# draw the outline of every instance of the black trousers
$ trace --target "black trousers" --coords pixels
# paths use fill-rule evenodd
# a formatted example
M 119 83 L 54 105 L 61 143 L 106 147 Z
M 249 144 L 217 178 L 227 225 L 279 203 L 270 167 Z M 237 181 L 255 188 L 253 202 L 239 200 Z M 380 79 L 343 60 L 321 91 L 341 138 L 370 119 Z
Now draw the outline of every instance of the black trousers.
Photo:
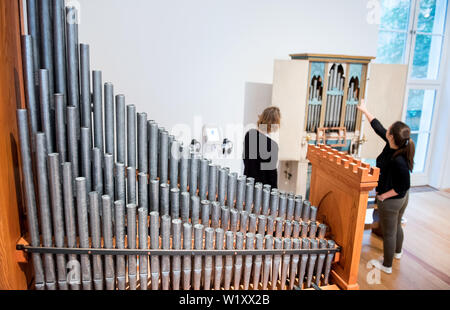
M 402 226 L 402 219 L 409 201 L 409 191 L 403 199 L 390 199 L 382 201 L 377 201 L 379 212 L 381 230 L 383 235 L 384 267 L 392 267 L 395 252 L 396 253 L 401 253 L 403 244 L 404 236 Z

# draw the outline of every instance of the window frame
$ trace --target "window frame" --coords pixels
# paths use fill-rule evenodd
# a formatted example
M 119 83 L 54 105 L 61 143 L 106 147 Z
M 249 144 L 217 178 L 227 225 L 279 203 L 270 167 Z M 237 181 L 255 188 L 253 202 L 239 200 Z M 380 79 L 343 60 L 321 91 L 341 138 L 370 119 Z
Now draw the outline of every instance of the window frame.
M 430 169 L 432 164 L 430 157 L 434 150 L 437 142 L 434 133 L 438 128 L 438 124 L 436 116 L 439 112 L 442 100 L 445 71 L 444 69 L 449 55 L 449 47 L 450 19 L 449 1 L 447 0 L 446 20 L 444 28 L 441 55 L 438 78 L 434 80 L 426 79 L 413 79 L 408 75 L 404 106 L 402 118 L 405 122 L 407 110 L 409 90 L 412 89 L 436 90 L 432 121 L 430 131 L 417 131 L 417 133 L 428 133 L 429 137 L 427 151 L 424 168 L 423 172 L 417 172 L 412 174 L 412 185 L 417 186 L 428 185 L 430 180 Z M 420 0 L 411 0 L 416 2 L 417 12 L 419 12 L 420 4 Z M 409 62 L 409 72 L 411 72 L 412 62 Z M 415 40 L 413 45 L 411 45 L 411 49 L 415 49 Z M 411 55 L 411 60 L 413 59 L 413 55 Z M 418 16 L 414 17 L 418 20 Z
M 446 12 L 444 28 L 442 34 L 430 33 L 422 32 L 417 30 L 420 11 L 420 0 L 411 0 L 409 23 L 407 34 L 406 45 L 404 53 L 404 64 L 408 65 L 408 74 L 403 106 L 402 119 L 405 123 L 408 108 L 409 96 L 409 90 L 414 89 L 435 90 L 435 99 L 430 129 L 429 131 L 415 131 L 411 134 L 418 134 L 425 133 L 429 135 L 427 151 L 425 158 L 424 170 L 420 172 L 413 172 L 411 181 L 413 186 L 429 185 L 431 162 L 430 157 L 435 148 L 436 144 L 434 132 L 436 132 L 438 124 L 436 116 L 440 109 L 442 100 L 444 80 L 446 77 L 446 73 L 444 69 L 450 55 L 449 45 L 450 23 L 450 1 L 446 0 Z M 442 39 L 442 43 L 438 75 L 436 79 L 419 79 L 411 77 L 413 65 L 415 48 L 417 35 L 439 35 Z M 405 33 L 401 30 L 396 30 L 384 29 L 380 24 L 379 31 L 388 31 L 400 33 Z
M 428 182 L 418 182 L 417 179 L 424 179 L 428 180 L 428 173 L 430 166 L 429 156 L 432 150 L 432 146 L 434 145 L 434 137 L 433 133 L 436 129 L 437 123 L 435 120 L 436 113 L 439 108 L 439 104 L 442 90 L 441 87 L 434 85 L 423 85 L 411 84 L 407 83 L 405 99 L 403 111 L 402 115 L 402 119 L 405 123 L 407 114 L 409 99 L 409 93 L 411 89 L 427 90 L 431 90 L 435 91 L 435 97 L 430 129 L 425 131 L 418 130 L 416 131 L 411 131 L 411 135 L 416 134 L 426 134 L 429 136 L 428 143 L 427 151 L 425 157 L 425 162 L 423 171 L 413 172 L 413 183 L 415 186 L 428 185 Z M 416 150 L 417 152 L 417 145 Z
M 420 13 L 420 4 L 422 0 L 411 0 L 411 11 L 410 22 L 409 34 L 410 38 L 410 42 L 408 56 L 408 79 L 407 84 L 422 85 L 433 85 L 438 86 L 442 84 L 444 75 L 442 68 L 442 61 L 445 57 L 444 49 L 446 48 L 445 44 L 448 31 L 447 30 L 449 21 L 448 16 L 449 6 L 449 2 L 450 1 L 446 0 L 446 15 L 444 27 L 442 34 L 421 32 L 417 31 L 419 15 Z M 441 37 L 442 41 L 439 69 L 438 75 L 436 79 L 424 79 L 412 78 L 413 67 L 414 63 L 415 49 L 416 45 L 417 35 L 422 35 L 437 36 Z

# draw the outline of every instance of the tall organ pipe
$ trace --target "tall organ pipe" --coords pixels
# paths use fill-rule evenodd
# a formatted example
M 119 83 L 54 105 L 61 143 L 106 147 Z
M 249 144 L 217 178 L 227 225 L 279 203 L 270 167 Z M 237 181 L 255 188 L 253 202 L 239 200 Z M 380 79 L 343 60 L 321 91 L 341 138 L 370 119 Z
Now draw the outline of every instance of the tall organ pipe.
M 222 281 L 223 267 L 223 257 L 221 256 L 215 256 L 215 262 L 214 283 L 214 289 L 216 290 L 220 290 L 221 285 Z M 224 230 L 219 228 L 215 230 L 216 237 L 215 244 L 216 251 L 217 250 L 223 250 L 224 246 Z
M 32 153 L 36 152 L 35 151 L 34 135 L 41 130 L 41 125 L 40 108 L 36 90 L 36 75 L 38 71 L 35 68 L 35 59 L 32 57 L 38 55 L 38 53 L 33 51 L 33 43 L 36 38 L 26 35 L 28 36 L 22 36 L 22 55 L 24 71 L 24 76 L 25 94 L 27 106 L 27 110 L 23 110 L 29 113 L 28 114 L 31 138 L 31 145 Z M 36 19 L 29 16 L 29 24 L 29 28 L 37 26 L 33 24 L 30 25 L 30 23 Z M 28 9 L 35 4 L 35 0 L 30 0 L 28 3 Z M 30 15 L 32 12 L 28 11 Z
M 150 245 L 153 250 L 159 249 L 160 244 L 159 243 L 159 229 L 160 225 L 159 220 L 159 212 L 150 212 Z M 158 290 L 159 288 L 160 265 L 160 261 L 158 256 L 151 256 L 151 286 L 152 290 Z
M 49 177 L 50 191 L 53 221 L 55 246 L 58 247 L 64 247 L 65 240 L 64 235 L 63 203 L 63 197 L 61 185 L 60 165 L 59 154 L 49 154 L 48 159 Z M 64 290 L 68 290 L 66 267 L 66 260 L 64 254 L 59 254 L 56 256 L 58 285 L 59 289 Z
M 51 0 L 40 0 L 39 3 L 39 15 L 38 13 L 40 28 L 40 35 L 41 42 L 40 46 L 41 54 L 41 68 L 48 70 L 49 74 L 48 84 L 49 94 L 55 94 L 54 79 L 54 69 L 53 40 L 52 13 L 52 9 Z M 50 104 L 50 110 L 54 110 L 53 104 Z M 53 101 L 52 99 L 49 101 Z
M 113 201 L 115 196 L 114 193 L 114 163 L 113 156 L 110 154 L 105 154 L 104 157 L 104 194 L 108 195 Z
M 125 249 L 125 221 L 124 217 L 125 211 L 125 204 L 123 200 L 119 200 L 114 203 L 115 219 L 114 223 L 115 231 L 116 249 Z M 122 255 L 118 255 L 116 258 L 116 274 L 118 289 L 121 290 L 125 290 L 126 286 L 126 278 L 125 257 Z
M 77 178 L 76 177 L 77 203 L 78 230 L 79 236 L 79 243 L 80 247 L 85 248 L 89 248 L 90 246 L 89 242 L 88 215 L 88 203 L 86 187 L 86 178 L 81 177 Z M 81 257 L 81 266 L 82 284 L 84 290 L 92 290 L 92 284 L 91 265 L 89 255 L 83 254 Z
M 66 112 L 65 114 L 66 109 L 64 101 L 64 95 L 60 94 L 54 94 L 55 108 L 55 117 L 56 131 L 55 129 L 56 137 L 56 150 L 59 155 L 60 163 L 63 164 L 67 159 L 67 152 L 66 129 L 66 121 L 65 123 L 66 116 Z
M 79 63 L 78 52 L 77 23 L 78 13 L 75 7 L 66 7 L 66 42 L 67 62 L 68 96 L 67 100 L 68 106 L 79 107 Z
M 36 204 L 35 188 L 34 187 L 32 165 L 32 159 L 30 147 L 30 141 L 27 114 L 27 110 L 17 110 L 17 118 L 19 130 L 19 135 L 21 151 L 21 156 L 23 180 L 27 213 L 28 228 L 30 233 L 31 243 L 32 246 L 40 246 L 40 239 L 38 223 L 38 218 Z M 32 254 L 32 258 L 35 275 L 35 285 L 36 289 L 40 290 L 44 289 L 44 274 L 41 256 L 38 254 Z
M 147 210 L 147 214 L 148 212 L 149 207 L 148 198 L 148 179 L 147 174 L 143 173 L 139 173 L 138 178 L 138 206 L 143 209 Z
M 152 180 L 157 178 L 158 176 L 158 139 L 159 141 L 158 134 L 158 125 L 154 122 L 150 121 L 148 125 L 150 126 L 150 130 L 148 138 L 149 140 L 149 162 L 150 166 L 149 170 L 150 174 L 150 179 Z M 186 191 L 184 190 L 182 189 L 182 191 Z
M 139 247 L 142 251 L 148 249 L 148 210 L 142 207 L 138 209 L 138 214 L 139 236 Z M 139 255 L 139 260 L 140 285 L 141 290 L 147 290 L 148 284 L 148 255 Z
M 128 249 L 136 249 L 136 213 L 137 207 L 135 203 L 127 205 L 127 241 Z M 137 259 L 136 255 L 128 255 L 128 278 L 129 282 L 130 290 L 136 290 L 137 284 Z
M 96 192 L 90 192 L 89 195 L 89 205 L 90 227 L 91 237 L 92 243 L 92 247 L 97 249 L 101 248 L 101 239 L 100 204 L 100 195 Z M 93 267 L 93 274 L 94 286 L 96 290 L 103 290 L 103 268 L 102 257 L 99 255 L 95 255 L 92 257 Z
M 92 126 L 91 111 L 91 83 L 90 60 L 90 46 L 87 44 L 80 44 L 80 86 L 81 94 L 80 98 L 81 114 L 81 126 L 87 128 L 91 131 Z M 89 143 L 92 144 L 92 142 Z
M 128 105 L 127 108 L 127 159 L 128 167 L 132 167 L 136 168 L 137 167 L 136 162 L 136 107 L 133 105 Z
M 140 173 L 148 173 L 148 148 L 147 125 L 147 113 L 137 113 L 137 141 L 138 155 L 138 169 Z
M 117 143 L 116 145 L 117 149 L 116 154 L 117 152 L 117 162 L 124 164 L 126 163 L 126 122 L 125 117 L 126 119 L 125 104 L 125 95 L 117 95 L 116 98 L 116 135 Z
M 64 163 L 62 166 L 62 172 L 63 178 L 62 182 L 63 186 L 64 206 L 64 215 L 67 238 L 67 248 L 77 248 L 77 234 L 75 211 L 73 182 L 72 171 L 71 163 Z M 70 277 L 68 279 L 71 290 L 80 290 L 80 279 L 78 279 L 79 275 L 74 275 L 74 278 Z M 76 255 L 68 255 L 69 263 L 74 262 L 78 262 Z
M 76 107 L 69 106 L 71 107 L 67 107 L 67 119 L 68 151 L 68 155 L 69 159 L 72 164 L 73 174 L 74 179 L 79 176 L 79 169 L 78 152 L 77 129 L 77 115 L 78 111 Z
M 101 197 L 103 194 L 103 180 L 102 161 L 102 157 L 100 149 L 96 148 L 94 148 L 92 152 L 92 164 L 93 170 L 92 172 L 93 176 L 92 183 L 93 191 L 96 191 Z
M 201 159 L 200 162 L 200 169 L 199 188 L 199 195 L 201 200 L 206 200 L 207 198 L 208 175 L 209 163 L 207 159 Z
M 104 243 L 104 247 L 108 249 L 113 249 L 113 217 L 112 202 L 110 197 L 105 194 L 102 198 L 102 232 Z M 114 259 L 112 255 L 105 255 L 105 281 L 107 290 L 115 290 L 115 276 Z M 141 267 L 144 268 L 144 266 Z
M 42 232 L 42 243 L 44 247 L 53 247 L 52 236 L 52 227 L 50 205 L 49 188 L 47 174 L 48 169 L 47 166 L 47 159 L 46 138 L 44 133 L 38 133 L 35 138 L 36 142 L 36 153 L 38 192 L 40 211 L 40 221 Z M 47 289 L 52 290 L 56 289 L 54 263 L 53 254 L 44 254 L 45 270 L 45 277 Z
M 45 69 L 39 70 L 40 94 L 40 101 L 41 119 L 42 123 L 41 125 L 44 132 L 46 136 L 46 147 L 49 154 L 54 151 L 53 139 L 53 135 L 54 131 L 52 127 L 52 122 L 50 102 L 50 95 L 51 93 L 49 81 L 50 76 L 49 75 L 49 71 Z
M 38 5 L 37 0 L 26 0 L 27 6 L 27 12 L 28 32 L 30 36 L 31 40 L 31 48 L 33 55 L 33 72 L 37 73 L 40 67 L 41 69 L 40 62 L 40 29 L 38 15 Z
M 187 255 L 183 256 L 183 290 L 189 290 L 191 287 L 191 276 L 192 262 L 191 255 Z M 186 250 L 191 250 L 192 248 L 192 225 L 189 223 L 184 223 L 183 226 L 183 249 Z
M 105 129 L 105 154 L 111 154 L 115 158 L 115 150 L 114 127 L 114 87 L 112 83 L 105 83 L 104 88 L 104 101 L 105 123 L 104 127 Z
M 170 161 L 169 165 L 170 177 L 169 176 L 170 181 L 170 185 L 171 189 L 176 188 L 178 188 L 179 167 L 180 157 L 181 157 L 180 150 L 180 143 L 177 141 L 173 141 L 170 148 Z
M 55 79 L 55 85 L 54 89 L 55 93 L 59 93 L 64 95 L 64 108 L 66 105 L 65 99 L 67 94 L 67 89 L 66 80 L 67 82 L 66 70 L 65 29 L 65 5 L 64 0 L 53 0 L 53 31 L 54 53 L 55 71 L 54 69 Z
M 181 256 L 177 255 L 172 258 L 172 286 L 173 290 L 180 290 L 181 274 Z M 182 221 L 179 219 L 173 219 L 172 222 L 172 248 L 175 250 L 181 250 L 181 245 Z
M 94 137 L 94 147 L 98 148 L 102 153 L 104 152 L 103 117 L 103 105 L 102 103 L 103 99 L 102 92 L 103 94 L 102 87 L 102 71 L 92 71 L 93 79 L 93 101 Z

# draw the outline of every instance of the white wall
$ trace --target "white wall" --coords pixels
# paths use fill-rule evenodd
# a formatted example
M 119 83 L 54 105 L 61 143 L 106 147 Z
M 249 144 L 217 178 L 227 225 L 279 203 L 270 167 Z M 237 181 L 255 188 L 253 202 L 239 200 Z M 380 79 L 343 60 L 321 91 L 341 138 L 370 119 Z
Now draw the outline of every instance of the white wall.
M 80 42 L 91 44 L 91 68 L 103 70 L 104 80 L 114 82 L 117 93 L 126 93 L 129 103 L 136 104 L 138 111 L 148 113 L 150 117 L 169 129 L 179 123 L 194 124 L 194 117 L 200 118 L 206 123 L 215 123 L 224 128 L 228 124 L 243 124 L 247 82 L 272 84 L 274 59 L 287 59 L 290 53 L 311 52 L 372 56 L 376 54 L 378 26 L 367 22 L 368 11 L 365 0 L 322 0 L 318 1 L 302 0 L 141 0 L 78 0 L 81 6 Z M 240 159 L 231 164 L 234 171 L 240 168 Z M 230 137 L 239 147 L 242 142 L 236 137 Z M 237 148 L 237 154 L 241 154 L 241 148 Z M 197 139 L 200 133 L 197 128 Z

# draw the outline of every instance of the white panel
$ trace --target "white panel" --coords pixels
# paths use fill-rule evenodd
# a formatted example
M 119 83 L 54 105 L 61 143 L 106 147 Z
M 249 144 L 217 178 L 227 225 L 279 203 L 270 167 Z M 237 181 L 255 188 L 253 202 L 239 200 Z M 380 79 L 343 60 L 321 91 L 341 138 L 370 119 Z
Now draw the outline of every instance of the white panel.
M 377 64 L 370 64 L 370 77 L 368 83 L 366 95 L 366 104 L 369 111 L 387 128 L 395 122 L 402 119 L 402 114 L 405 98 L 407 75 L 408 68 L 407 65 Z M 377 157 L 381 152 L 386 143 L 375 134 L 369 123 L 365 121 L 363 126 L 365 135 L 369 142 L 363 145 L 361 154 L 362 158 L 373 159 Z
M 276 60 L 274 68 L 274 79 L 272 104 L 280 108 L 282 117 L 279 138 L 280 153 L 279 154 L 280 160 L 300 160 L 301 152 L 301 145 L 304 133 L 306 104 L 308 86 L 309 62 L 304 60 Z

